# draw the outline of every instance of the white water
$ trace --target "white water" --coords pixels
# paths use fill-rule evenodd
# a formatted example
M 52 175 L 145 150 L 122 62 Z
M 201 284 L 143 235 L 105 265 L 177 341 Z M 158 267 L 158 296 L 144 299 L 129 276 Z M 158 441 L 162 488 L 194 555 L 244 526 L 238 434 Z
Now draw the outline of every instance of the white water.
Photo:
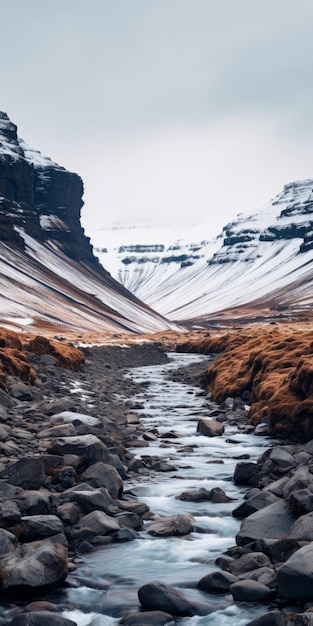
M 133 399 L 143 403 L 143 409 L 138 410 L 147 429 L 157 427 L 160 434 L 173 430 L 182 436 L 178 439 L 167 439 L 168 447 L 159 447 L 165 439 L 161 436 L 147 448 L 131 449 L 137 456 L 152 455 L 161 456 L 176 467 L 175 471 L 163 473 L 159 472 L 148 476 L 139 474 L 124 484 L 124 489 L 137 498 L 147 503 L 152 511 L 162 516 L 178 513 L 188 513 L 194 516 L 193 532 L 186 538 L 154 538 L 147 534 L 148 522 L 135 540 L 128 543 L 112 544 L 103 549 L 84 557 L 84 562 L 73 574 L 79 586 L 67 590 L 61 604 L 69 609 L 62 613 L 77 622 L 79 626 L 105 626 L 116 624 L 123 615 L 140 610 L 137 594 L 138 588 L 145 583 L 158 580 L 181 590 L 188 598 L 201 604 L 203 615 L 178 619 L 180 625 L 200 626 L 206 624 L 213 626 L 244 626 L 255 617 L 267 611 L 266 605 L 234 603 L 231 595 L 214 595 L 197 591 L 196 586 L 201 577 L 218 568 L 214 560 L 235 543 L 235 536 L 239 528 L 239 522 L 231 516 L 231 511 L 242 498 L 245 490 L 234 485 L 232 479 L 237 456 L 248 453 L 253 460 L 259 455 L 261 447 L 268 447 L 270 440 L 243 433 L 228 425 L 222 437 L 208 438 L 196 433 L 198 419 L 212 409 L 196 388 L 167 380 L 168 371 L 200 360 L 207 361 L 208 357 L 193 355 L 170 354 L 170 364 L 132 369 L 130 376 L 137 382 L 150 382 L 149 387 Z M 195 503 L 175 500 L 175 494 L 201 487 L 210 488 L 219 487 L 238 501 L 222 504 L 209 502 Z M 187 445 L 195 446 L 192 453 L 180 452 L 180 448 Z M 226 443 L 229 437 L 237 443 Z M 210 461 L 223 461 L 216 464 Z

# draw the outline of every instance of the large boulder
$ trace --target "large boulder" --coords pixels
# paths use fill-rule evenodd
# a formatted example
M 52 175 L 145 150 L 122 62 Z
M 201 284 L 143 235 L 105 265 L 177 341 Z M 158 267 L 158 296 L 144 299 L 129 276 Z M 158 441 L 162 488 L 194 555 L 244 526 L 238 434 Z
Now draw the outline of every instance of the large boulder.
M 283 613 L 279 611 L 270 611 L 254 619 L 247 624 L 247 626 L 285 626 L 285 621 Z
M 60 455 L 73 454 L 83 458 L 90 462 L 101 461 L 105 462 L 108 457 L 108 450 L 104 443 L 96 436 L 91 434 L 81 435 L 69 437 L 62 437 L 52 441 L 50 445 L 50 453 Z
M 237 581 L 237 577 L 229 572 L 221 570 L 211 572 L 202 578 L 201 578 L 197 585 L 197 588 L 204 592 L 211 593 L 228 593 L 230 585 Z
M 223 434 L 224 430 L 224 425 L 219 422 L 213 419 L 214 418 L 209 419 L 201 418 L 198 422 L 197 428 L 197 432 L 205 436 L 212 437 L 219 436 Z
M 153 581 L 155 582 L 148 583 L 139 588 L 138 593 L 139 600 L 143 608 L 149 610 L 155 610 L 164 611 L 172 615 L 179 616 L 191 616 L 197 613 L 197 607 L 190 601 L 179 591 L 159 581 Z
M 161 519 L 161 520 L 153 523 L 150 527 L 148 531 L 150 535 L 162 537 L 174 536 L 178 536 L 185 535 L 191 532 L 193 518 L 189 515 L 182 515 L 178 514 L 176 515 Z
M 97 434 L 103 427 L 102 421 L 98 418 L 81 413 L 77 413 L 72 411 L 63 411 L 50 417 L 50 423 L 57 425 L 66 424 L 70 424 L 75 428 L 77 435 L 93 434 Z
M 46 590 L 55 586 L 64 581 L 68 573 L 67 562 L 67 550 L 59 544 L 53 544 L 50 540 L 44 541 L 37 541 L 21 545 L 13 554 L 10 554 L 0 560 L 0 583 L 2 590 L 13 594 L 16 588 L 28 590 Z
M 312 565 L 313 559 L 313 542 L 301 548 L 296 552 L 278 569 L 277 576 L 278 593 L 283 598 L 297 602 L 313 602 L 313 569 Z
M 230 593 L 232 594 L 235 601 L 244 602 L 259 602 L 269 600 L 273 596 L 273 592 L 270 588 L 263 584 L 253 580 L 242 580 L 232 584 L 230 587 Z
M 99 489 L 94 489 L 83 483 L 60 494 L 60 501 L 73 502 L 77 504 L 82 510 L 86 514 L 96 510 L 111 514 L 113 506 L 118 512 L 118 507 L 115 506 L 112 498 L 106 489 L 103 488 Z
M 28 612 L 17 615 L 10 621 L 9 626 L 77 626 L 77 623 L 62 616 L 52 612 L 48 611 L 35 611 L 31 612 Z
M 73 534 L 73 539 L 77 541 L 90 541 L 98 536 L 104 536 L 120 530 L 121 528 L 120 524 L 112 517 L 101 511 L 93 511 L 82 518 L 76 530 Z
M 50 515 L 44 515 L 22 516 L 19 531 L 19 539 L 22 541 L 31 541 L 42 538 L 53 536 L 63 532 L 63 525 L 61 521 L 57 516 L 49 514 Z
M 130 614 L 124 617 L 120 620 L 120 624 L 124 626 L 147 626 L 148 623 L 151 626 L 164 626 L 170 623 L 174 624 L 173 616 L 163 611 L 147 611 L 149 612 L 141 611 L 143 612 Z
M 0 472 L 0 478 L 3 478 L 9 484 L 21 487 L 24 489 L 40 489 L 46 478 L 43 458 L 37 457 L 24 457 L 13 463 Z
M 261 465 L 251 462 L 238 462 L 235 468 L 234 475 L 234 481 L 236 485 L 239 485 L 255 487 L 258 485 L 261 469 Z
M 121 477 L 117 470 L 110 464 L 101 462 L 97 462 L 90 466 L 82 475 L 82 479 L 94 487 L 98 488 L 103 487 L 108 491 L 113 498 L 118 498 L 122 495 L 123 487 L 123 482 Z
M 259 539 L 265 538 L 268 539 L 278 539 L 283 536 L 288 536 L 291 528 L 295 520 L 295 518 L 287 509 L 285 501 L 278 501 L 254 513 L 243 520 L 240 530 L 236 538 L 238 545 L 244 545 Z
M 232 511 L 232 515 L 237 518 L 243 518 L 247 517 L 253 513 L 279 500 L 279 498 L 272 493 L 264 491 L 261 491 L 250 497 L 245 500 L 238 506 Z

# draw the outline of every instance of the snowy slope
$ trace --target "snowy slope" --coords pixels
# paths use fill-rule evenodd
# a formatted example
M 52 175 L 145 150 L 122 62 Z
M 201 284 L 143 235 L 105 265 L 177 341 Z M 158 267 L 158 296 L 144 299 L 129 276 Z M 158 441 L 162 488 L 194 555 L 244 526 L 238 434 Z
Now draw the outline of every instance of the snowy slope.
M 280 310 L 290 307 L 302 310 L 310 309 L 313 303 L 313 179 L 289 183 L 275 198 L 255 214 L 239 214 L 234 221 L 225 226 L 220 236 L 209 242 L 209 227 L 203 224 L 199 229 L 202 238 L 195 239 L 192 233 L 183 233 L 180 239 L 168 244 L 156 229 L 146 248 L 147 240 L 139 237 L 134 243 L 135 230 L 132 232 L 131 245 L 126 245 L 125 233 L 119 239 L 124 243 L 102 252 L 99 244 L 100 232 L 90 234 L 100 260 L 115 277 L 156 310 L 173 320 L 184 320 L 204 317 L 230 308 L 248 306 Z M 105 241 L 110 241 L 112 236 L 108 233 Z

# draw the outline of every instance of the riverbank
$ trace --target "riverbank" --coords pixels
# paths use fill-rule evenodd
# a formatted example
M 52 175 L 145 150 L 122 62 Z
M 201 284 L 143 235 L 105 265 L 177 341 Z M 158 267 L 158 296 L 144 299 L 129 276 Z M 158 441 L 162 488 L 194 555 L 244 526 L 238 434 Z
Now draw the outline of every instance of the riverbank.
M 1 536 L 2 600 L 33 598 L 63 583 L 70 572 L 75 570 L 77 554 L 86 554 L 112 542 L 131 541 L 151 514 L 145 503 L 123 494 L 123 479 L 133 472 L 147 477 L 151 472 L 171 471 L 171 460 L 146 453 L 150 443 L 160 437 L 153 428 L 148 429 L 141 417 L 141 406 L 130 399 L 144 387 L 127 377 L 125 367 L 166 363 L 168 358 L 159 345 L 147 342 L 142 345 L 85 347 L 81 352 L 59 340 L 56 345 L 38 341 L 28 344 L 33 351 L 24 349 L 22 359 L 18 345 L 10 346 L 10 366 L 21 361 L 27 374 L 23 383 L 13 370 L 5 376 L 6 390 L 1 392 L 0 429 L 1 469 L 0 473 L 1 505 Z M 218 585 L 210 579 L 198 583 L 202 593 L 234 593 L 235 602 L 267 602 L 277 610 L 268 624 L 281 624 L 291 602 L 298 602 L 302 611 L 311 596 L 297 598 L 282 590 L 282 575 L 276 573 L 299 549 L 305 549 L 306 559 L 301 551 L 300 588 L 311 588 L 312 583 L 302 565 L 310 556 L 310 522 L 312 485 L 311 476 L 312 458 L 310 444 L 304 446 L 287 443 L 263 454 L 258 463 L 241 461 L 235 473 L 235 482 L 253 488 L 237 518 L 247 518 L 237 538 L 238 545 L 217 563 L 221 568 Z M 239 427 L 241 433 L 250 431 L 244 397 L 229 398 L 214 415 L 209 411 L 201 426 L 205 431 L 208 422 Z M 196 385 L 204 365 L 195 364 L 186 371 L 180 370 L 172 374 L 172 378 Z M 207 501 L 208 493 L 192 491 L 185 501 L 196 502 Z M 186 534 L 186 516 L 174 520 L 174 530 L 180 524 L 182 537 Z M 170 617 L 158 616 L 153 623 L 167 623 Z M 265 529 L 277 528 L 278 536 L 266 535 Z M 240 583 L 240 597 L 231 585 Z M 278 503 L 279 513 L 269 507 Z M 158 610 L 162 608 L 158 587 Z M 23 610 L 30 605 L 23 600 Z M 50 612 L 51 626 L 55 622 Z M 253 516 L 261 510 L 256 520 Z

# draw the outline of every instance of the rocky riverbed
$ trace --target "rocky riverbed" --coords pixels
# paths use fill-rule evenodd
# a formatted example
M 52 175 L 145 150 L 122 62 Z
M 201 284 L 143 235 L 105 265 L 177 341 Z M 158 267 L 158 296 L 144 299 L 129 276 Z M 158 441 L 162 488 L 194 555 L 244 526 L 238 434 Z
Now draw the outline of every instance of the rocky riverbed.
M 147 343 L 142 345 L 85 348 L 85 363 L 75 371 L 65 370 L 51 354 L 28 355 L 36 370 L 36 385 L 28 385 L 13 376 L 7 378 L 9 392 L 0 392 L 0 446 L 1 454 L 0 477 L 0 571 L 2 603 L 9 608 L 1 620 L 14 626 L 29 624 L 63 624 L 74 623 L 53 612 L 53 606 L 43 600 L 47 592 L 64 582 L 77 565 L 77 558 L 112 542 L 131 541 L 147 520 L 151 520 L 151 535 L 187 537 L 193 527 L 189 515 L 171 515 L 157 521 L 146 504 L 123 493 L 123 480 L 134 473 L 165 472 L 172 468 L 165 456 L 145 455 L 145 448 L 159 436 L 157 432 L 145 428 L 138 414 L 140 406 L 130 399 L 139 388 L 125 373 L 132 366 L 166 363 L 168 358 L 159 345 Z M 286 442 L 270 447 L 254 464 L 245 457 L 239 460 L 234 477 L 235 484 L 249 487 L 245 500 L 234 508 L 233 516 L 243 520 L 235 545 L 217 559 L 217 569 L 197 581 L 198 589 L 207 594 L 231 594 L 236 602 L 265 602 L 265 615 L 254 620 L 250 625 L 312 624 L 313 619 L 309 604 L 313 602 L 312 552 L 313 548 L 313 448 L 312 441 L 304 445 Z M 183 615 L 191 616 L 204 609 L 189 601 L 175 589 L 167 585 L 149 581 L 138 590 L 142 612 L 121 619 L 124 624 L 166 624 Z M 198 432 L 207 437 L 220 437 L 226 424 L 234 424 L 243 432 L 250 432 L 245 394 L 237 398 L 228 398 L 222 406 L 198 421 Z M 182 492 L 179 498 L 190 502 L 229 502 L 228 495 L 220 490 L 201 489 Z M 172 375 L 196 383 L 204 366 L 197 364 L 191 369 L 178 371 Z M 143 449 L 142 459 L 132 453 L 131 448 Z

